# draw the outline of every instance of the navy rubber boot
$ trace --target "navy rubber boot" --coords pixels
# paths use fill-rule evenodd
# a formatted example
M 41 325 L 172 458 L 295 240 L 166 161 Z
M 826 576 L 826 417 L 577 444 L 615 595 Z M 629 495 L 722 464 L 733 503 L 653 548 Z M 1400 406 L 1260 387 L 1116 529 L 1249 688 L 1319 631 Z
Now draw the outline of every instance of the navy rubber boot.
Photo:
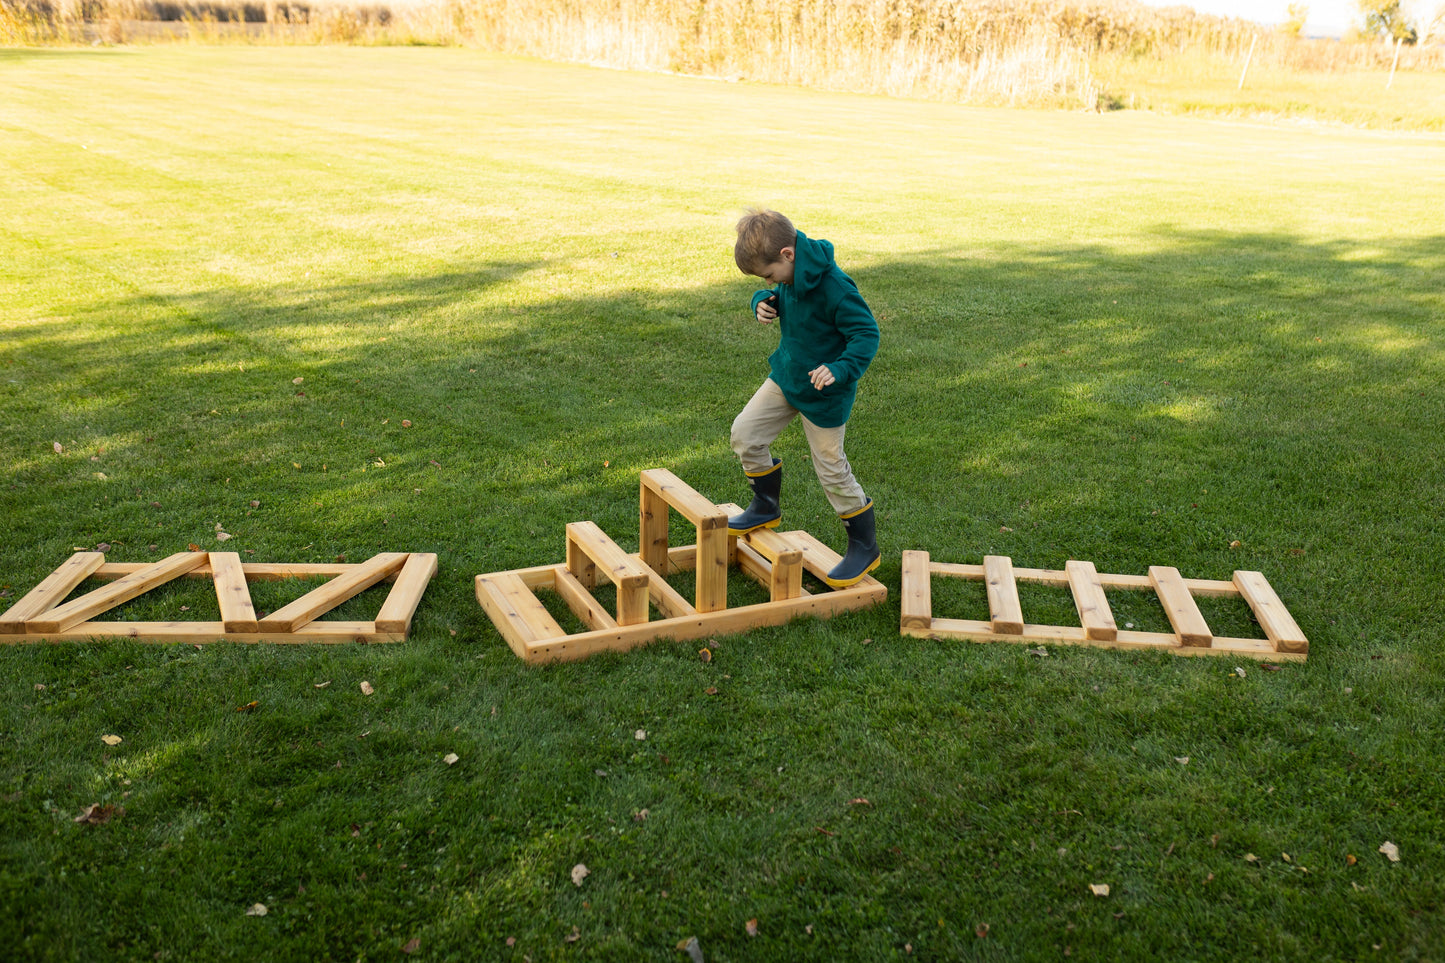
M 852 513 L 839 516 L 847 530 L 848 542 L 846 552 L 841 561 L 825 576 L 825 583 L 834 588 L 842 588 L 856 584 L 881 563 L 881 555 L 877 546 L 874 507 L 871 499 L 864 508 Z
M 742 514 L 728 518 L 728 530 L 730 535 L 739 536 L 760 528 L 777 528 L 781 518 L 780 497 L 782 478 L 781 459 L 774 458 L 772 467 L 761 473 L 745 472 L 753 493 L 752 501 Z

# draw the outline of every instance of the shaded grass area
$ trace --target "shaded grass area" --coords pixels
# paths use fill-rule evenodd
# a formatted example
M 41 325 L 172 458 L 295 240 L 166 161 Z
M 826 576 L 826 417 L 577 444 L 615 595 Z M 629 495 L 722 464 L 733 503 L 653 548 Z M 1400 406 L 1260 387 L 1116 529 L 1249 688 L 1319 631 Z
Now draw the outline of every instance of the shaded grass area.
M 1290 131 L 1152 118 L 1023 115 L 561 68 L 450 51 L 184 51 L 0 56 L 13 95 L 0 110 L 0 400 L 7 604 L 83 545 L 132 562 L 218 541 L 253 561 L 361 561 L 377 550 L 436 551 L 441 561 L 407 644 L 372 647 L 32 645 L 0 651 L 1 940 L 23 959 L 383 958 L 419 939 L 418 958 L 679 959 L 676 942 L 696 934 L 709 960 L 1111 956 L 1329 958 L 1440 953 L 1440 587 L 1442 482 L 1435 468 L 1445 237 L 1409 197 L 1373 195 L 1371 175 L 1388 168 L 1427 195 L 1442 184 L 1439 139 Z M 687 643 L 533 669 L 512 656 L 471 596 L 474 574 L 561 560 L 565 523 L 586 518 L 634 549 L 639 469 L 666 466 L 715 501 L 743 498 L 726 426 L 760 379 L 773 334 L 746 321 L 748 291 L 729 265 L 730 221 L 747 202 L 773 203 L 829 238 L 879 315 L 885 338 L 849 429 L 849 455 L 878 508 L 889 603 L 875 610 L 714 640 L 709 664 Z M 903 549 L 958 563 L 1006 553 L 1020 566 L 1060 568 L 1071 557 L 1123 574 L 1166 563 L 1195 578 L 1262 570 L 1313 641 L 1309 662 L 1272 672 L 1228 660 L 900 639 L 896 596 Z M 784 524 L 842 544 L 795 430 L 777 446 L 789 467 Z M 211 617 L 206 583 L 178 583 L 126 606 L 137 618 Z M 936 614 L 985 618 L 981 586 L 937 579 Z M 1116 614 L 1151 632 L 1168 628 L 1148 594 L 1112 593 Z M 1070 623 L 1067 596 L 1025 587 L 1026 620 Z M 1259 634 L 1239 607 L 1205 603 L 1220 634 Z M 167 96 L 179 80 L 228 103 L 225 114 Z M 94 802 L 126 808 L 104 826 L 72 822 Z M 855 155 L 840 129 L 867 126 L 875 148 Z M 302 585 L 257 589 L 279 605 Z M 346 610 L 364 619 L 378 589 Z

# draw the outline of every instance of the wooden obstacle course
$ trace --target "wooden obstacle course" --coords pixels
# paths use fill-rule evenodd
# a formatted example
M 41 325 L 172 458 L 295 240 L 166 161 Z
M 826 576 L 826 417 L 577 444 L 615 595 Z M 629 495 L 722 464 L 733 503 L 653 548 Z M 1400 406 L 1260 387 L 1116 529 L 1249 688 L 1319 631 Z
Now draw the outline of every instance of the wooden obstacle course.
M 804 570 L 821 580 L 842 558 L 806 532 L 762 529 L 741 537 L 727 534 L 727 518 L 743 511 L 733 504 L 714 504 L 664 468 L 642 471 L 639 492 L 639 553 L 625 553 L 592 521 L 568 524 L 564 563 L 479 575 L 475 581 L 477 600 L 516 654 L 530 662 L 579 659 L 599 651 L 625 651 L 662 637 L 683 640 L 783 624 L 800 615 L 813 615 L 822 618 L 878 604 L 886 598 L 887 588 L 871 576 L 848 588 L 811 594 L 802 584 Z M 727 608 L 728 572 L 733 566 L 768 590 L 768 602 Z M 568 635 L 536 596 L 538 590 L 554 592 L 585 627 L 583 632 Z M 670 513 L 675 511 L 692 526 L 693 543 L 674 547 L 669 543 Z M 603 577 L 617 587 L 616 615 L 599 604 L 589 590 Z M 694 571 L 695 596 L 691 602 L 666 581 L 668 575 Z M 662 617 L 651 621 L 649 605 Z
M 1170 651 L 1182 655 L 1229 655 L 1268 659 L 1304 661 L 1308 656 L 1309 642 L 1261 572 L 1235 571 L 1232 581 L 1186 579 L 1173 567 L 1151 566 L 1147 576 L 1099 574 L 1091 561 L 1068 560 L 1064 571 L 1014 568 L 1007 556 L 985 556 L 983 566 L 933 562 L 926 551 L 903 552 L 900 631 L 903 635 L 925 638 L 956 638 L 982 642 L 1049 643 Z M 932 577 L 938 576 L 985 582 L 990 618 L 986 621 L 934 617 L 932 613 Z M 1173 630 L 1172 634 L 1118 630 L 1108 604 L 1106 590 L 1154 591 Z M 1019 582 L 1069 588 L 1080 620 L 1080 626 L 1031 625 L 1024 621 L 1017 588 Z M 1198 597 L 1231 597 L 1245 600 L 1265 634 L 1265 639 L 1214 637 L 1194 598 Z
M 438 565 L 433 553 L 382 553 L 361 564 L 279 564 L 242 562 L 237 552 L 179 552 L 155 563 L 108 563 L 100 552 L 77 552 L 0 616 L 0 643 L 125 638 L 143 641 L 201 643 L 216 641 L 288 643 L 394 642 L 406 640 L 415 610 Z M 210 579 L 215 588 L 220 620 L 201 622 L 95 622 L 99 615 L 179 577 Z M 269 615 L 257 618 L 250 594 L 249 582 L 318 577 L 330 579 Z M 319 618 L 382 580 L 395 583 L 373 621 L 329 621 Z M 110 583 L 66 602 L 66 598 L 89 577 Z

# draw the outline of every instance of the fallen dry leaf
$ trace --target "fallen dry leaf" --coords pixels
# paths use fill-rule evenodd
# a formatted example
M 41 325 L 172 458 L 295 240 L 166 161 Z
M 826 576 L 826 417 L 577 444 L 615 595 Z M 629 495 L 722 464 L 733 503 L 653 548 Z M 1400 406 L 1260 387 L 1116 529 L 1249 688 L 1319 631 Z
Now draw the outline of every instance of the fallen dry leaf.
M 714 695 L 718 694 L 718 690 L 716 686 L 712 687 L 705 688 L 705 694 L 710 695 Z
M 259 700 L 254 700 L 246 704 L 237 707 L 236 712 L 249 712 L 259 706 Z
M 249 504 L 251 508 L 260 508 L 260 500 L 250 500 Z
M 975 933 L 978 938 L 986 938 L 989 932 L 989 924 L 985 923 L 980 923 L 975 928 Z
M 73 821 L 78 824 L 85 825 L 100 825 L 108 822 L 114 817 L 123 815 L 125 809 L 112 805 L 91 804 L 83 810 Z
M 63 448 L 62 444 L 58 442 L 53 442 L 53 449 L 56 454 L 60 454 L 63 452 Z
M 1260 860 L 1255 854 L 1251 853 L 1247 853 L 1243 858 L 1247 861 L 1252 863 L 1256 863 Z
M 637 822 L 645 821 L 650 814 L 648 809 L 644 808 L 642 809 L 632 815 L 633 820 Z
M 1265 662 L 1259 664 L 1259 668 L 1263 671 L 1273 672 L 1278 671 L 1283 667 L 1281 665 Z
M 1386 855 L 1390 862 L 1400 862 L 1400 857 L 1397 845 L 1389 841 L 1384 841 L 1378 849 L 1378 852 Z
M 705 663 L 712 662 L 712 653 L 708 648 L 699 649 L 699 658 Z
M 454 765 L 459 761 L 459 756 L 454 753 L 450 753 L 443 757 L 442 761 L 449 766 Z
M 1013 529 L 1007 526 L 1000 526 L 1000 533 L 1008 533 L 1013 531 Z
M 635 731 L 634 736 L 635 740 L 642 741 L 647 738 L 647 732 L 643 729 L 639 729 Z
M 223 531 L 221 531 L 216 533 L 216 540 L 223 542 L 229 540 L 233 537 L 232 535 Z
M 1174 757 L 1174 760 L 1181 765 L 1186 765 L 1190 762 L 1190 757 L 1186 756 L 1179 757 Z
M 1353 866 L 1357 864 L 1358 860 L 1356 856 L 1352 854 L 1346 854 L 1346 860 L 1347 866 Z
M 677 942 L 676 949 L 686 953 L 694 963 L 704 963 L 704 958 L 697 936 L 693 936 Z
M 865 805 L 870 806 L 872 805 L 868 799 L 860 797 L 849 800 L 849 805 Z
M 409 955 L 417 952 L 420 948 L 421 942 L 419 938 L 415 937 L 410 940 L 401 948 L 402 952 Z
M 297 377 L 292 379 L 293 385 L 301 385 L 304 381 L 304 377 Z
M 1048 657 L 1049 654 L 1046 648 L 1042 647 L 1035 649 L 1026 649 L 1027 654 L 1037 657 Z
M 102 735 L 101 740 L 105 745 L 112 746 L 120 744 L 123 740 L 122 736 L 111 734 L 105 734 L 107 735 Z
M 571 868 L 571 879 L 575 886 L 582 886 L 583 881 L 591 872 L 584 864 L 580 863 Z
M 510 936 L 506 938 L 505 944 L 509 947 L 515 946 L 516 940 L 515 936 Z
M 331 683 L 331 679 L 321 683 L 314 684 L 312 688 L 320 689 L 327 688 Z
M 573 943 L 579 941 L 581 937 L 580 931 L 578 927 L 574 925 L 571 933 L 563 938 L 565 943 Z
M 1246 677 L 1246 671 L 1241 667 L 1235 667 L 1234 672 L 1237 676 L 1242 678 Z
M 268 909 L 264 904 L 258 903 L 247 908 L 245 915 L 257 917 L 263 917 L 267 915 Z
M 1287 862 L 1293 862 L 1292 857 L 1286 852 L 1282 852 L 1281 855 L 1283 861 Z
M 1238 540 L 1232 540 L 1229 544 L 1229 549 L 1236 549 L 1241 547 L 1241 542 Z
M 745 926 L 746 933 L 751 937 L 754 937 L 758 936 L 758 922 L 756 918 L 748 920 Z
M 1110 893 L 1110 888 L 1108 884 L 1089 884 L 1089 887 L 1094 896 L 1107 897 Z
M 412 422 L 407 419 L 403 419 L 401 423 L 404 428 L 408 428 L 412 426 Z
M 369 696 L 374 693 L 374 687 L 368 682 L 370 681 L 363 680 L 359 687 L 361 692 L 365 695 Z

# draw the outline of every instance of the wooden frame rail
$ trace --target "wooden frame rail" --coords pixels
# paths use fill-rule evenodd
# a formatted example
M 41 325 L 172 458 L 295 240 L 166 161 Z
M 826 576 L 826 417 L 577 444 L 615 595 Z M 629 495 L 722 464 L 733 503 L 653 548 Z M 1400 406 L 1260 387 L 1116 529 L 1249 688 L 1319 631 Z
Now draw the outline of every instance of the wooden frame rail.
M 1015 568 L 1007 556 L 985 556 L 982 566 L 933 562 L 926 551 L 903 552 L 900 630 L 904 636 L 1014 642 L 1089 645 L 1126 649 L 1160 649 L 1183 655 L 1231 655 L 1265 659 L 1306 660 L 1310 643 L 1261 572 L 1235 571 L 1231 581 L 1187 579 L 1173 567 L 1151 566 L 1146 576 L 1099 574 L 1092 562 L 1069 560 L 1064 571 Z M 932 578 L 938 576 L 986 582 L 989 621 L 934 617 L 932 610 Z M 1080 626 L 1031 625 L 1025 622 L 1016 589 L 1019 582 L 1069 588 L 1079 616 Z M 1174 632 L 1158 633 L 1119 630 L 1106 597 L 1106 590 L 1154 591 Z M 1195 597 L 1236 597 L 1246 601 L 1266 636 L 1262 639 L 1215 637 L 1196 604 Z
M 201 643 L 217 641 L 287 643 L 404 642 L 420 599 L 438 567 L 435 553 L 382 553 L 361 564 L 298 564 L 244 563 L 236 552 L 180 552 L 154 563 L 108 563 L 100 552 L 80 552 L 70 558 L 0 616 L 0 643 L 125 638 L 143 641 Z M 97 616 L 179 577 L 211 579 L 216 592 L 220 621 L 174 622 L 97 621 Z M 257 617 L 250 593 L 249 582 L 317 577 L 330 579 L 265 617 Z M 330 621 L 319 618 L 361 592 L 385 580 L 394 584 L 373 621 Z M 66 600 L 88 577 L 110 583 L 72 599 Z

